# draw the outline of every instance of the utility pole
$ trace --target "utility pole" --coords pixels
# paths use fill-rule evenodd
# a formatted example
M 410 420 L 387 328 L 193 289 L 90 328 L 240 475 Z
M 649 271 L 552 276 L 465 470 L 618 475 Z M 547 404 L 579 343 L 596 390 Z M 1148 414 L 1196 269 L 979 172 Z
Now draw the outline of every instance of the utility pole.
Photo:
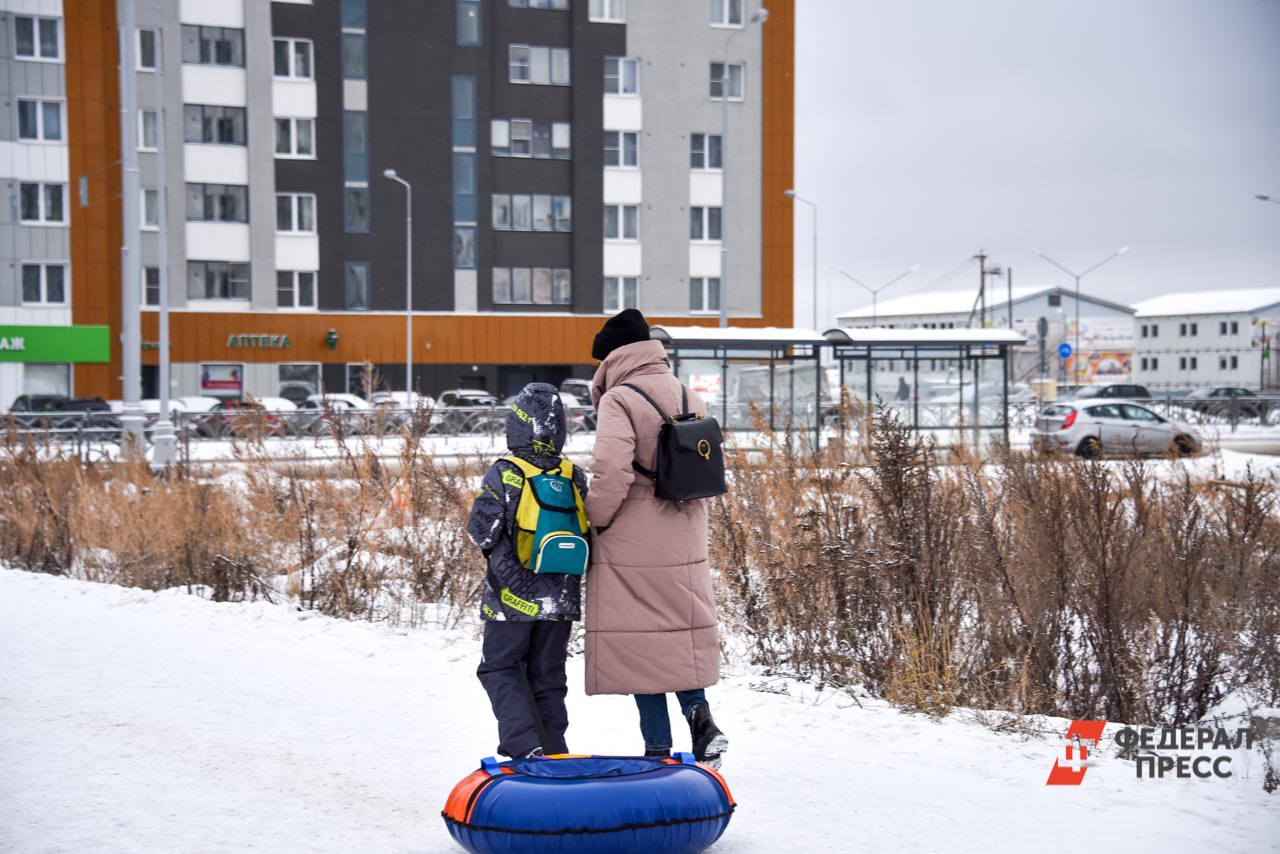
M 140 448 L 144 437 L 145 416 L 140 403 L 141 389 L 140 286 L 140 182 L 137 139 L 139 130 L 137 103 L 136 19 L 135 0 L 123 0 L 120 5 L 122 12 L 119 24 L 119 68 L 121 99 L 122 188 L 123 242 L 121 250 L 121 343 L 123 444 Z
M 985 328 L 985 319 L 986 305 L 985 292 L 986 270 L 985 263 L 988 256 L 985 251 L 980 249 L 979 253 L 975 257 L 980 261 L 980 289 L 979 293 L 980 317 L 980 321 L 979 328 Z
M 1006 276 L 1008 307 L 1008 329 L 1012 330 L 1014 326 L 1013 299 L 1013 272 L 1011 267 L 1006 267 Z
M 158 392 L 160 407 L 158 418 L 152 429 L 153 453 L 152 464 L 158 468 L 168 467 L 173 461 L 176 449 L 176 435 L 170 412 L 171 374 L 170 363 L 169 296 L 169 278 L 167 244 L 167 219 L 168 213 L 166 163 L 166 119 L 164 107 L 164 77 L 165 61 L 162 38 L 164 30 L 160 0 L 153 0 L 153 13 L 155 17 L 155 66 L 154 70 L 156 125 L 156 153 L 155 157 L 157 196 L 157 253 L 159 297 L 158 362 Z

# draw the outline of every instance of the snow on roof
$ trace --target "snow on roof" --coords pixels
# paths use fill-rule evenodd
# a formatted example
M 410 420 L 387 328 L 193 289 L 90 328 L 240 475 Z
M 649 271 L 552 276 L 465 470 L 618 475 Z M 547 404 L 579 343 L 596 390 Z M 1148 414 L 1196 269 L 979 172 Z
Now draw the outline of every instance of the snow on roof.
M 1136 303 L 1137 316 L 1142 317 L 1256 312 L 1272 306 L 1280 305 L 1280 288 L 1251 288 L 1247 289 L 1219 289 L 1168 294 Z
M 1026 337 L 1016 331 L 996 328 L 908 329 L 869 327 L 871 328 L 833 329 L 826 332 L 826 338 L 833 343 L 843 345 L 861 345 L 865 344 L 909 346 L 913 345 L 1008 344 L 1017 345 L 1026 343 Z
M 961 290 L 923 292 L 892 299 L 880 301 L 874 312 L 875 318 L 930 315 L 968 314 L 973 310 L 977 300 L 976 288 Z M 1012 301 L 1016 303 L 1042 295 L 1057 291 L 1068 297 L 1074 297 L 1074 290 L 1057 286 L 1042 285 L 1038 286 L 1021 286 L 1012 288 Z M 997 284 L 989 287 L 987 294 L 987 312 L 1007 306 L 1009 302 L 1008 289 Z M 869 305 L 839 314 L 838 319 L 865 319 L 873 317 L 873 307 Z M 1081 292 L 1081 301 L 1102 305 L 1121 310 L 1130 310 L 1127 306 Z
M 679 326 L 652 326 L 651 337 L 667 345 L 720 344 L 730 343 L 795 345 L 821 344 L 826 343 L 826 338 L 814 329 L 767 327 L 763 328 Z

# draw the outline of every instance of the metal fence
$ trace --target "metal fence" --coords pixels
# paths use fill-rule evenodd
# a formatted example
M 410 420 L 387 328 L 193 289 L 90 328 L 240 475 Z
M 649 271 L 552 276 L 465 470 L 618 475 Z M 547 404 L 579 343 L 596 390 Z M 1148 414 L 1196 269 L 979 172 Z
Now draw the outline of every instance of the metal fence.
M 380 407 L 367 410 L 329 408 L 276 411 L 248 407 L 199 413 L 175 412 L 173 418 L 180 445 L 202 442 L 312 440 L 399 436 L 407 432 L 417 437 L 496 437 L 504 432 L 508 406 L 418 408 L 414 410 Z M 109 456 L 111 449 L 123 440 L 119 414 L 108 412 L 12 412 L 6 417 L 9 437 L 50 447 L 57 446 L 86 459 Z M 812 400 L 795 406 L 709 401 L 709 408 L 728 431 L 752 431 L 757 429 L 812 431 L 817 422 L 828 432 L 858 428 L 872 407 L 856 399 L 849 408 L 824 400 L 819 415 Z M 1201 429 L 1233 433 L 1243 428 L 1280 428 L 1280 399 L 1211 400 L 1179 397 L 1159 397 L 1138 401 L 1164 417 Z M 876 401 L 875 405 L 898 413 L 909 424 L 914 416 L 921 430 L 962 430 L 973 416 L 973 404 L 945 401 Z M 1034 401 L 1009 402 L 1009 426 L 1012 431 L 1030 430 L 1045 404 Z M 595 413 L 589 406 L 567 409 L 567 428 L 570 435 L 595 432 Z M 996 423 L 1000 417 L 1000 401 L 979 399 L 978 412 L 985 422 Z M 156 416 L 149 415 L 143 432 L 149 442 Z M 1097 398 L 1075 402 L 1082 405 L 1107 402 Z

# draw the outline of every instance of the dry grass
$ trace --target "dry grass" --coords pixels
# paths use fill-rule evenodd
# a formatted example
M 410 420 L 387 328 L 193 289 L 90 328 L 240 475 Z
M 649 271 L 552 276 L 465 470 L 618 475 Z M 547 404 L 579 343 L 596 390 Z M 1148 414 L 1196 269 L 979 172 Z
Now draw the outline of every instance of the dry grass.
M 836 443 L 817 451 L 781 435 L 758 454 L 730 458 L 733 492 L 712 504 L 712 546 L 726 623 L 768 669 L 838 684 L 859 684 L 906 707 L 940 715 L 956 705 L 1010 712 L 1157 723 L 1196 721 L 1227 693 L 1246 686 L 1271 706 L 1280 704 L 1280 531 L 1275 484 L 1253 472 L 1234 483 L 1212 482 L 1138 462 L 1108 464 L 1001 451 L 987 464 L 938 465 L 936 454 L 890 417 L 878 413 L 867 454 Z M 180 469 L 159 477 L 140 464 L 93 464 L 43 457 L 11 436 L 0 450 L 0 560 L 27 569 L 152 589 L 185 587 L 220 600 L 285 596 L 331 615 L 408 625 L 472 613 L 478 602 L 484 563 L 463 532 L 482 461 L 435 460 L 408 434 L 400 458 L 389 465 L 356 439 L 341 439 L 342 457 L 329 473 L 270 460 L 262 443 L 243 444 L 237 477 L 202 479 Z

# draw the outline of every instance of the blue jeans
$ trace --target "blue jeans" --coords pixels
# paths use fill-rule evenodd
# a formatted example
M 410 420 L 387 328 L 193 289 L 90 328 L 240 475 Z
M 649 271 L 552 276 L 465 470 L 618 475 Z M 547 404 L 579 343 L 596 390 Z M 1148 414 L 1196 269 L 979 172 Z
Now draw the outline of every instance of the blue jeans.
M 646 750 L 671 750 L 673 743 L 667 701 L 667 694 L 639 694 L 634 695 L 640 716 L 640 727 Z M 683 716 L 687 719 L 693 707 L 707 702 L 704 689 L 674 692 L 680 705 Z

